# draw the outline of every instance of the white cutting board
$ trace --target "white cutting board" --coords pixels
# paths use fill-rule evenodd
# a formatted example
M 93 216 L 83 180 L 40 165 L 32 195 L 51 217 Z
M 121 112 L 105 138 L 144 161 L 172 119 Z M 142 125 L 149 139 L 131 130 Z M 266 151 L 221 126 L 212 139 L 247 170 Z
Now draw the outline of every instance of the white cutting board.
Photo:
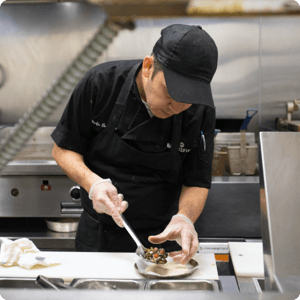
M 232 261 L 235 273 L 237 277 L 264 277 L 263 249 L 262 242 L 229 242 L 229 248 Z
M 60 265 L 48 267 L 38 267 L 36 266 L 29 270 L 19 267 L 20 266 L 6 267 L 0 266 L 0 277 L 32 277 L 36 278 L 39 274 L 49 277 L 63 278 L 65 282 L 69 282 L 74 278 L 95 278 L 118 279 L 145 279 L 145 277 L 141 276 L 134 268 L 136 254 L 132 253 L 106 253 L 84 252 L 51 252 L 41 251 L 39 256 L 43 255 L 48 255 L 61 261 Z M 218 274 L 214 254 L 200 254 L 198 253 L 192 258 L 196 260 L 201 267 L 195 271 L 192 275 L 187 278 L 191 279 L 197 279 L 218 280 Z

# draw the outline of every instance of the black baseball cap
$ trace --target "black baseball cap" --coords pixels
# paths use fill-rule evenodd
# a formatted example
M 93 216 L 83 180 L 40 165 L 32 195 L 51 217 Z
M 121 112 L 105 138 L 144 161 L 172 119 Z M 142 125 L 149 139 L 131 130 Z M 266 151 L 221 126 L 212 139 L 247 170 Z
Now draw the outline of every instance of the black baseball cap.
M 202 104 L 213 107 L 214 105 L 210 83 L 215 73 L 217 67 L 218 55 L 217 47 L 214 41 L 207 32 L 203 30 L 201 26 L 179 24 L 175 24 L 164 28 L 161 32 L 161 36 L 154 46 L 153 53 L 157 59 L 163 64 L 163 70 L 168 91 L 173 100 L 183 103 L 196 104 Z

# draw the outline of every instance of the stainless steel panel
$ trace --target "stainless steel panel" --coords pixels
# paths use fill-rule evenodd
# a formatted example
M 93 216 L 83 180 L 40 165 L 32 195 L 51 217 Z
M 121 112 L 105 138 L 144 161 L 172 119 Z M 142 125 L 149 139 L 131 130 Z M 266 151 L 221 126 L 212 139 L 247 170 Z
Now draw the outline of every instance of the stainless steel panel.
M 199 248 L 198 252 L 201 253 L 209 253 L 220 254 L 229 253 L 229 248 L 228 243 L 216 242 L 201 242 L 201 239 L 199 242 Z
M 236 277 L 236 278 L 238 285 L 240 293 L 255 294 L 258 292 L 256 288 L 256 286 L 252 278 L 250 277 Z
M 255 184 L 253 185 L 259 184 L 259 177 L 257 176 L 215 176 L 214 178 L 213 176 L 212 183 L 215 184 Z
M 160 280 L 156 281 L 151 281 L 147 282 L 146 289 L 155 290 L 181 290 L 187 291 L 191 290 L 195 291 L 199 290 L 204 291 L 211 291 L 218 292 L 219 290 L 218 284 L 217 281 L 203 280 L 178 280 L 174 281 L 170 280 Z
M 264 278 L 253 278 L 253 280 L 255 287 L 257 291 L 258 292 L 260 293 L 264 291 L 264 288 L 265 282 Z
M 39 160 L 31 161 L 33 160 L 30 160 L 26 161 L 12 161 L 7 164 L 3 170 L 1 170 L 0 175 L 66 175 L 63 171 L 57 164 L 54 160 L 42 161 L 44 160 L 38 161 Z
M 300 56 L 299 47 L 300 19 L 296 15 L 287 16 L 231 18 L 210 17 L 141 19 L 136 20 L 136 29 L 133 31 L 123 30 L 97 63 L 110 60 L 140 58 L 151 53 L 153 45 L 159 36 L 162 28 L 172 23 L 199 24 L 215 39 L 219 49 L 219 66 L 212 83 L 213 93 L 217 110 L 217 118 L 244 118 L 247 107 L 259 109 L 259 115 L 249 125 L 248 131 L 258 132 L 258 127 L 275 129 L 275 117 L 285 117 L 285 106 L 287 101 L 299 98 L 300 90 Z M 100 6 L 84 3 L 49 3 L 31 5 L 7 4 L 1 7 L 0 16 L 0 29 L 1 33 L 0 50 L 1 63 L 6 73 L 6 82 L 0 90 L 1 103 L 0 108 L 0 123 L 14 124 L 30 106 L 36 102 L 52 81 L 58 77 L 65 67 L 78 53 L 104 20 L 105 15 Z M 43 125 L 56 125 L 68 100 L 67 98 L 61 106 Z M 300 112 L 295 112 L 293 118 L 300 119 Z
M 70 217 L 68 216 L 76 217 L 80 217 L 81 211 L 77 210 L 76 209 L 75 214 L 63 214 L 61 203 L 65 202 L 78 203 L 73 201 L 69 192 L 72 187 L 76 185 L 75 183 L 66 176 L 0 176 L 0 217 Z M 49 188 L 42 189 L 42 185 L 46 185 L 44 181 L 48 181 Z
M 0 288 L 9 288 L 28 289 L 36 289 L 40 288 L 35 284 L 35 278 L 0 278 Z
M 125 290 L 132 290 L 144 289 L 145 283 L 144 281 L 132 280 L 125 280 L 93 279 L 74 279 L 71 283 L 70 285 L 75 288 L 80 289 L 97 289 L 106 291 Z
M 300 162 L 299 158 L 300 140 L 300 133 L 276 132 L 260 132 L 261 154 L 261 166 L 260 179 L 261 183 L 260 192 L 263 244 L 265 272 L 265 291 L 278 289 L 282 291 L 300 290 L 300 262 L 299 258 L 300 246 L 299 216 L 300 212 L 300 203 L 299 199 L 300 191 Z
M 275 119 L 278 117 L 286 117 L 286 102 L 296 99 L 300 99 L 300 41 L 299 37 L 300 33 L 300 18 L 297 16 L 282 16 L 278 17 L 260 18 L 260 24 L 261 31 L 260 34 L 260 85 L 260 104 L 259 108 L 260 114 L 260 118 L 259 122 L 263 129 L 266 128 L 275 129 Z M 293 119 L 300 119 L 300 111 L 293 113 Z
M 118 300 L 122 299 L 125 300 L 151 300 L 155 297 L 156 300 L 180 300 L 184 299 L 195 300 L 270 300 L 293 300 L 299 297 L 299 292 L 291 292 L 283 294 L 279 293 L 244 294 L 238 293 L 214 293 L 210 291 L 180 291 L 182 292 L 174 291 L 126 291 L 126 294 L 123 290 L 117 291 L 86 290 L 64 291 L 60 293 L 54 290 L 44 290 L 40 289 L 38 290 L 30 290 L 30 300 L 37 300 L 43 299 L 52 300 L 80 300 L 88 298 L 90 300 L 97 300 L 101 299 Z M 8 290 L 1 290 L 1 294 L 5 299 L 14 300 L 26 300 L 29 298 L 28 293 L 20 293 L 20 290 L 6 289 Z
M 7 4 L 0 7 L 0 30 L 1 34 L 0 47 L 0 62 L 6 74 L 6 82 L 0 90 L 0 122 L 6 124 L 14 124 L 34 103 L 38 101 L 43 93 L 53 80 L 57 79 L 65 69 L 68 64 L 72 61 L 92 37 L 106 17 L 100 7 L 82 2 L 80 3 L 50 3 L 26 5 L 18 4 Z M 44 124 L 57 124 L 67 100 L 61 106 Z
M 54 126 L 48 126 L 46 127 L 39 127 L 32 136 L 26 143 L 23 147 L 21 151 L 0 171 L 0 175 L 66 175 L 63 171 L 57 164 L 54 160 L 52 156 L 52 151 L 54 142 L 51 137 L 51 134 L 55 128 Z M 6 127 L 0 128 L 0 142 L 6 138 L 10 133 L 13 128 L 11 125 Z
M 223 293 L 238 293 L 239 291 L 236 279 L 236 277 L 231 275 L 228 275 L 224 276 L 219 276 L 219 283 L 220 291 Z
M 41 251 L 75 251 L 75 240 L 76 232 L 58 232 L 52 231 L 48 229 L 44 218 L 0 218 L 0 236 L 5 237 L 9 239 L 14 240 L 26 237 L 32 241 Z
M 7 74 L 7 81 L 0 91 L 0 97 L 5 100 L 1 102 L 1 123 L 15 123 L 29 107 L 38 100 L 40 96 L 52 81 L 58 77 L 65 67 L 85 44 L 104 20 L 105 16 L 100 7 L 86 3 L 49 3 L 29 5 L 9 4 L 1 7 L 0 18 L 0 30 L 2 34 L 0 52 L 1 62 Z M 250 107 L 258 108 L 259 102 L 259 39 L 260 21 L 259 17 L 239 18 L 211 18 L 207 17 L 179 18 L 168 18 L 152 19 L 146 18 L 136 20 L 136 27 L 135 31 L 123 30 L 97 63 L 110 60 L 140 58 L 151 54 L 153 45 L 159 36 L 162 28 L 173 23 L 197 24 L 202 26 L 215 40 L 219 49 L 219 66 L 212 83 L 213 92 L 217 108 L 217 117 L 222 118 L 244 118 L 246 109 Z M 61 106 L 43 125 L 56 125 L 66 104 L 67 99 Z M 254 121 L 250 126 L 256 126 Z

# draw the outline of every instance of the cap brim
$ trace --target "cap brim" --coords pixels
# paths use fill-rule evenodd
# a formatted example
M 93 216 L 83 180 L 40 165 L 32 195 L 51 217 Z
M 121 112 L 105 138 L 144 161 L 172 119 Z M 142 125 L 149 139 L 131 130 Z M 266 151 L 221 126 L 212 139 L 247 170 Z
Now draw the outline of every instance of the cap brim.
M 188 78 L 177 73 L 171 70 L 164 65 L 163 64 L 163 69 L 167 88 L 168 92 L 172 98 L 176 101 L 183 103 L 194 104 L 201 104 L 209 106 L 215 108 L 211 89 L 210 84 L 205 83 L 194 79 Z

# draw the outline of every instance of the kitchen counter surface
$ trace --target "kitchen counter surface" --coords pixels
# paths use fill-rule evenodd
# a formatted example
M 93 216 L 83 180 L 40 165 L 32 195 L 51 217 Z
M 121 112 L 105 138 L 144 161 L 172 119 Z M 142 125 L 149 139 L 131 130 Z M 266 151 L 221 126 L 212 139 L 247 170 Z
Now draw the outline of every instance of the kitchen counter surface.
M 43 275 L 47 277 L 63 278 L 65 282 L 69 282 L 76 278 L 95 278 L 118 279 L 145 279 L 135 270 L 134 266 L 136 255 L 135 253 L 106 253 L 84 252 L 54 252 L 41 251 L 38 256 L 44 255 L 53 257 L 53 259 L 61 261 L 61 264 L 49 267 L 40 267 L 36 266 L 29 270 L 17 266 L 7 267 L 0 266 L 0 277 L 26 277 L 35 278 L 39 275 Z M 200 266 L 192 275 L 187 278 L 192 279 L 197 279 L 218 280 L 218 275 L 215 258 L 213 254 L 207 253 L 203 254 L 197 253 L 194 258 Z
M 247 242 L 249 243 L 241 242 L 229 242 L 229 248 L 236 277 L 252 277 L 263 278 L 264 276 L 263 248 L 262 242 Z

